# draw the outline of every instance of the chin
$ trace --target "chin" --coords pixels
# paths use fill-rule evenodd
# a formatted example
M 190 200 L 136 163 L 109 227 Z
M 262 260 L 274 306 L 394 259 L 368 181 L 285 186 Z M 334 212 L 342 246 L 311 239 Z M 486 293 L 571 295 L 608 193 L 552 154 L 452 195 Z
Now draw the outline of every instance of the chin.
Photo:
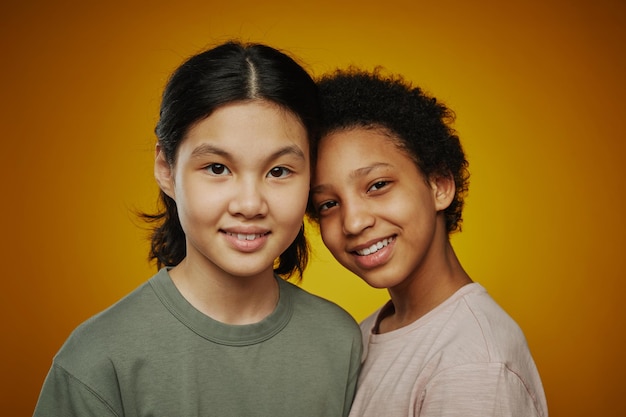
M 263 267 L 256 267 L 249 265 L 243 269 L 240 264 L 230 268 L 223 268 L 229 275 L 242 278 L 255 277 L 264 274 L 268 272 L 268 268 L 264 265 Z
M 368 273 L 367 272 L 363 273 L 363 271 L 356 272 L 352 271 L 357 275 L 372 288 L 381 289 L 389 289 L 399 284 L 404 280 L 399 280 L 394 277 L 386 277 L 379 273 L 378 274 Z
M 387 289 L 390 287 L 386 285 L 381 283 L 373 282 L 364 279 L 364 280 L 370 287 L 377 289 Z

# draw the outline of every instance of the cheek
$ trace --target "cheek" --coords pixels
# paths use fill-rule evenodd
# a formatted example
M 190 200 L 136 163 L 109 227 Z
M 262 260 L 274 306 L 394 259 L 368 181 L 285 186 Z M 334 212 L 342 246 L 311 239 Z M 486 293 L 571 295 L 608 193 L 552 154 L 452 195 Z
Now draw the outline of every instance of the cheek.
M 179 216 L 186 217 L 190 220 L 194 221 L 207 220 L 214 216 L 214 214 L 225 210 L 225 202 L 227 198 L 226 193 L 215 192 L 204 187 L 188 183 L 183 187 L 177 187 L 176 202 Z
M 324 219 L 320 221 L 320 234 L 323 242 L 333 255 L 340 253 L 338 249 L 340 244 L 340 240 L 342 236 L 342 233 L 337 222 L 330 219 Z
M 427 191 L 411 189 L 405 189 L 391 195 L 388 200 L 384 202 L 383 210 L 379 210 L 378 215 L 385 218 L 385 213 L 398 219 L 398 221 L 409 222 L 436 214 L 436 210 L 432 195 Z
M 308 200 L 308 196 L 309 192 L 308 183 L 304 183 L 298 187 L 293 187 L 290 191 L 286 191 L 283 204 L 285 207 L 289 207 L 292 211 L 296 212 L 298 217 L 303 217 L 306 210 Z
M 273 218 L 280 219 L 286 223 L 297 224 L 299 229 L 299 225 L 303 222 L 308 199 L 308 183 L 303 183 L 296 186 L 274 191 L 269 194 L 271 199 L 271 210 Z

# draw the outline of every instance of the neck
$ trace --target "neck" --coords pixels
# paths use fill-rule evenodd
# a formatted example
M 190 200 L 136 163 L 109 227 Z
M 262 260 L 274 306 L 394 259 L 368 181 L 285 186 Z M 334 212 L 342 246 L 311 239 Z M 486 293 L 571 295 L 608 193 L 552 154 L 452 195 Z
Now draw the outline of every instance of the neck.
M 240 325 L 256 323 L 262 320 L 274 311 L 279 299 L 279 286 L 271 268 L 260 275 L 250 276 L 232 276 L 221 271 L 206 271 L 191 264 L 186 259 L 169 271 L 172 280 L 177 288 L 186 300 L 199 311 L 212 318 L 225 324 Z
M 432 310 L 451 296 L 462 287 L 473 282 L 460 263 L 447 237 L 439 256 L 435 257 L 437 261 L 428 263 L 425 267 L 415 271 L 413 275 L 404 280 L 400 285 L 388 289 L 393 307 L 386 316 L 380 318 L 379 331 L 383 333 L 403 327 L 417 320 Z

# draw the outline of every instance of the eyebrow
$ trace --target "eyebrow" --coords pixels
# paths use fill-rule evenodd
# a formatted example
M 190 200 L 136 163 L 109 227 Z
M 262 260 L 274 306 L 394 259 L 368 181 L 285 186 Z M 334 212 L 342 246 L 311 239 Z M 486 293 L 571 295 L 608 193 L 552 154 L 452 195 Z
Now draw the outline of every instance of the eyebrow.
M 204 143 L 195 148 L 192 152 L 191 157 L 193 158 L 200 157 L 208 155 L 218 155 L 226 157 L 230 154 L 226 151 L 209 143 Z
M 282 148 L 281 148 L 273 154 L 270 158 L 270 159 L 274 159 L 281 156 L 288 155 L 293 155 L 301 159 L 305 159 L 305 155 L 301 148 L 295 145 L 289 145 L 291 146 L 286 146 Z
M 232 155 L 227 151 L 209 143 L 204 143 L 195 148 L 192 152 L 191 157 L 194 158 L 210 155 L 217 155 L 232 159 Z M 268 156 L 267 161 L 272 160 L 287 155 L 293 155 L 300 159 L 305 159 L 305 155 L 301 148 L 295 145 L 290 145 L 278 149 L 278 150 Z
M 351 178 L 349 179 L 354 179 L 365 176 L 371 172 L 378 169 L 385 168 L 391 168 L 392 166 L 391 164 L 382 162 L 378 162 L 368 166 L 357 169 L 350 173 L 349 177 Z
M 367 175 L 374 170 L 386 168 L 390 168 L 394 165 L 387 163 L 382 162 L 378 162 L 368 166 L 357 169 L 350 173 L 349 176 L 350 179 L 356 179 Z M 315 186 L 311 188 L 310 193 L 315 194 L 323 193 L 331 188 L 331 186 L 325 184 L 321 184 Z

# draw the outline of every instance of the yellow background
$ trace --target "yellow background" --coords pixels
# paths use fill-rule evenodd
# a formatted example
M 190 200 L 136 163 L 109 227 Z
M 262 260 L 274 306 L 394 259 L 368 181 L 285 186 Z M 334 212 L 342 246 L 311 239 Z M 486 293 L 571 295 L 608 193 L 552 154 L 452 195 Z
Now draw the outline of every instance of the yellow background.
M 153 132 L 161 91 L 168 75 L 184 59 L 208 45 L 234 37 L 263 42 L 285 49 L 300 58 L 315 75 L 352 63 L 367 68 L 379 65 L 402 74 L 447 103 L 458 115 L 456 126 L 468 153 L 472 175 L 463 232 L 452 239 L 464 266 L 523 327 L 542 376 L 552 416 L 625 416 L 626 374 L 624 235 L 626 231 L 624 190 L 626 146 L 625 136 L 626 4 L 621 0 L 572 1 L 560 0 L 453 0 L 441 2 L 415 0 L 359 1 L 324 0 L 302 3 L 295 1 L 108 1 L 104 2 L 5 0 L 0 13 L 1 80 L 0 123 L 2 264 L 0 371 L 0 416 L 29 416 L 54 353 L 77 324 L 114 302 L 149 277 L 155 270 L 146 261 L 146 233 L 132 216 L 132 209 L 153 210 L 157 189 L 152 177 Z M 360 320 L 386 299 L 384 291 L 374 291 L 336 265 L 317 239 L 314 260 L 303 286 L 342 305 Z

